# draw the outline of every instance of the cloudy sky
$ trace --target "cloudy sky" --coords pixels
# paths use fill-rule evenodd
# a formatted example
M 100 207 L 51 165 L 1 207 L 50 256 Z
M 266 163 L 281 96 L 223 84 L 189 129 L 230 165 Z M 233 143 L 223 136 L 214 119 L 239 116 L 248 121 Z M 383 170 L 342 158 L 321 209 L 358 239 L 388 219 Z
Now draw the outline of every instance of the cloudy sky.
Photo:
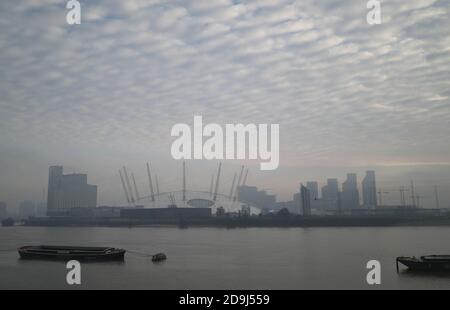
M 382 186 L 391 187 L 408 184 L 415 177 L 425 196 L 432 196 L 427 192 L 435 183 L 447 193 L 450 188 L 450 4 L 447 0 L 382 0 L 382 25 L 368 25 L 366 21 L 366 1 L 260 0 L 251 1 L 213 0 L 178 1 L 136 0 L 81 1 L 81 25 L 67 25 L 66 20 L 66 0 L 13 0 L 0 2 L 0 199 L 13 204 L 22 199 L 39 199 L 46 184 L 48 164 L 62 164 L 69 171 L 88 172 L 91 183 L 99 184 L 99 203 L 123 204 L 117 169 L 125 164 L 135 171 L 138 179 L 145 188 L 145 162 L 150 161 L 160 176 L 162 186 L 174 190 L 179 184 L 179 165 L 170 156 L 170 129 L 176 123 L 192 123 L 193 115 L 202 115 L 205 123 L 280 123 L 280 168 L 275 172 L 260 173 L 256 163 L 249 163 L 254 173 L 249 182 L 287 197 L 304 181 L 315 178 L 323 184 L 327 177 L 345 178 L 345 172 L 358 172 L 361 180 L 365 168 L 375 169 Z M 216 164 L 212 162 L 191 163 L 192 188 L 206 188 Z M 225 187 L 240 163 L 226 161 Z M 443 196 L 444 203 L 450 203 L 450 198 Z M 435 198 L 429 197 L 430 207 Z

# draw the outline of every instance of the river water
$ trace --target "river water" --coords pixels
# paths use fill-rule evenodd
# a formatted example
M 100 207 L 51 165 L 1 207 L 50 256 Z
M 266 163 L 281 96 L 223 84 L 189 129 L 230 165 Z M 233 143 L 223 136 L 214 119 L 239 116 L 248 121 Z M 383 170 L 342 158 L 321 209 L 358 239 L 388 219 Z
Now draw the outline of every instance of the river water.
M 450 289 L 450 275 L 424 274 L 413 273 L 402 269 L 397 273 L 395 267 L 395 257 L 402 255 L 450 254 L 450 227 L 328 228 L 247 228 L 235 229 L 213 228 L 195 228 L 181 229 L 174 227 L 118 228 L 84 227 L 0 227 L 0 289 L 205 289 Z M 124 248 L 134 253 L 127 253 L 123 263 L 81 263 L 81 286 L 71 286 L 66 283 L 67 268 L 64 262 L 20 260 L 15 247 L 31 244 L 110 246 Z M 366 267 L 367 262 L 374 259 L 381 263 L 381 285 L 367 285 L 366 276 L 369 271 Z M 151 254 L 164 251 L 169 259 L 161 263 L 153 263 L 145 254 Z

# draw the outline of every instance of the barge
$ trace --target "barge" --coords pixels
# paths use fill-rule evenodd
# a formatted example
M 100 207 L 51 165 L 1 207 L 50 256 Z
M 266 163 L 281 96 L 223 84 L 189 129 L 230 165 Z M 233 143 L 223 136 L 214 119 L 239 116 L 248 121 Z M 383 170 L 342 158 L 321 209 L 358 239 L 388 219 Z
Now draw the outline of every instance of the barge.
M 22 259 L 37 259 L 60 260 L 64 260 L 97 261 L 117 261 L 124 260 L 125 251 L 127 250 L 110 247 L 91 247 L 69 246 L 38 245 L 40 246 L 25 246 L 18 248 L 18 253 Z
M 450 271 L 450 255 L 425 255 L 418 258 L 414 257 L 408 257 L 400 256 L 402 257 L 397 257 L 396 262 L 397 273 L 399 269 L 398 263 L 405 265 L 409 270 L 420 271 Z

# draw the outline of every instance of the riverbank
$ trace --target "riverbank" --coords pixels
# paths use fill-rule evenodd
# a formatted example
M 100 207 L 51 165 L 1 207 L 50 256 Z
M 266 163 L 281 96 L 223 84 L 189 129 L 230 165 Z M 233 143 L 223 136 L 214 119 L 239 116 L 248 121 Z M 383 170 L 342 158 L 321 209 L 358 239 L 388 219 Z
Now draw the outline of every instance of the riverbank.
M 276 216 L 228 217 L 213 217 L 205 219 L 182 219 L 178 218 L 170 219 L 134 219 L 112 218 L 83 218 L 61 217 L 31 218 L 25 221 L 23 225 L 28 226 L 95 226 L 118 227 L 159 226 L 177 226 L 183 228 L 192 226 L 195 227 L 224 227 L 228 228 L 239 227 L 369 227 L 392 226 L 450 226 L 450 216 L 445 215 L 437 216 L 380 216 L 373 215 L 369 216 L 289 216 L 285 217 L 281 216 Z

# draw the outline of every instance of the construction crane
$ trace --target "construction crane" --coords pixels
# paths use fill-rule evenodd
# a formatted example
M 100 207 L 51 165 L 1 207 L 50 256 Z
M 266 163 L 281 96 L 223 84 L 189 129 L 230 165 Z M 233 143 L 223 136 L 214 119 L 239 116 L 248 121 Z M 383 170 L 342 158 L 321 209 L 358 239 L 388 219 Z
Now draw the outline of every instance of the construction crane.
M 436 184 L 434 187 L 435 198 L 436 208 L 437 209 L 439 209 L 440 205 L 439 203 L 438 188 Z
M 420 200 L 423 198 L 425 198 L 425 196 L 422 196 L 418 194 L 416 196 L 415 194 L 415 199 L 417 203 L 417 208 L 420 208 Z
M 406 205 L 406 201 L 405 192 L 408 192 L 409 190 L 402 187 L 399 191 L 400 191 L 401 198 L 401 202 L 404 207 Z
M 412 202 L 412 207 L 415 207 L 416 205 L 416 198 L 414 190 L 414 184 L 412 179 L 411 182 L 411 197 L 410 195 Z
M 405 192 L 408 192 L 409 190 L 402 186 L 398 190 L 400 194 L 400 205 L 405 206 L 406 206 L 406 201 Z
M 378 194 L 378 198 L 379 196 L 378 202 L 379 200 L 379 205 L 381 206 L 383 205 L 382 200 L 382 196 L 383 194 L 387 194 L 390 192 L 384 191 L 379 191 L 377 192 Z

